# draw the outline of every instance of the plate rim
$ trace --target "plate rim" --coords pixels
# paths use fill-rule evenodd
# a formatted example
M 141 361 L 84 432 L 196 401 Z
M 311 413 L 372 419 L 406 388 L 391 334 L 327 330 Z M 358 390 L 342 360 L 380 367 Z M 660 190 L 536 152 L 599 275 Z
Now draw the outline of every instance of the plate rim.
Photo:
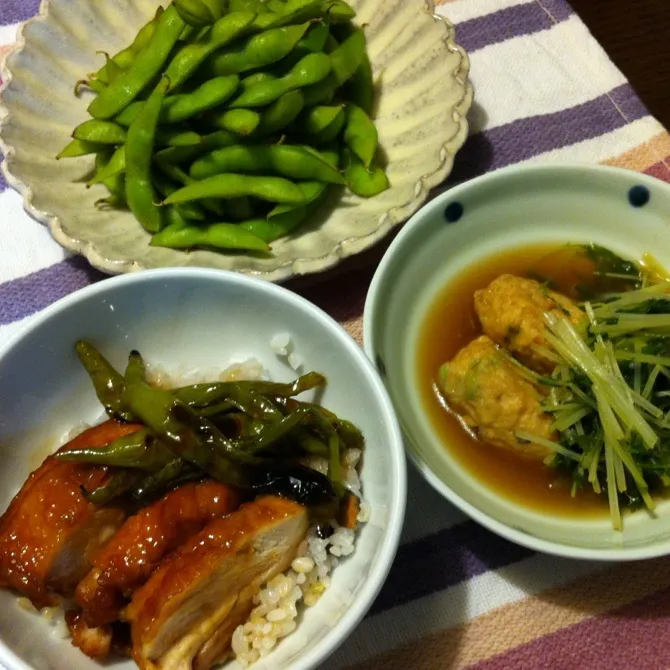
M 343 238 L 320 257 L 292 257 L 273 269 L 261 270 L 249 268 L 229 269 L 234 272 L 275 282 L 283 282 L 292 278 L 318 274 L 331 269 L 347 258 L 362 253 L 384 238 L 394 229 L 410 218 L 428 199 L 430 190 L 445 180 L 452 171 L 455 156 L 467 139 L 469 130 L 467 114 L 473 102 L 474 92 L 469 76 L 471 63 L 466 52 L 455 40 L 455 26 L 449 19 L 437 12 L 434 0 L 423 0 L 425 9 L 444 31 L 442 40 L 449 52 L 459 55 L 459 61 L 450 74 L 462 90 L 461 98 L 453 107 L 453 117 L 457 125 L 454 134 L 439 147 L 437 167 L 433 171 L 423 175 L 414 184 L 413 197 L 410 201 L 388 210 L 381 215 L 375 229 L 366 235 Z M 26 27 L 34 22 L 47 20 L 51 0 L 41 0 L 38 13 L 18 26 L 15 43 L 0 61 L 0 149 L 5 157 L 0 162 L 0 171 L 8 183 L 22 198 L 24 210 L 34 219 L 48 228 L 53 239 L 66 250 L 82 256 L 95 268 L 107 274 L 117 275 L 155 268 L 133 259 L 111 259 L 93 242 L 73 237 L 64 230 L 60 217 L 38 208 L 33 204 L 34 194 L 32 187 L 14 175 L 10 169 L 15 148 L 4 140 L 2 130 L 12 114 L 3 102 L 3 93 L 14 78 L 8 61 L 27 47 L 23 32 Z M 198 265 L 194 267 L 214 267 L 210 265 Z

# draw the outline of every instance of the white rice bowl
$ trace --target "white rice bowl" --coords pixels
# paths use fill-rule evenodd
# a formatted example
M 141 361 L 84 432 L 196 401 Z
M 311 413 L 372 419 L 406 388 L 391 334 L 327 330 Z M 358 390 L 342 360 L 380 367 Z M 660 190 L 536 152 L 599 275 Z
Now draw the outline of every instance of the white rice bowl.
M 101 421 L 102 412 L 86 374 L 73 352 L 74 341 L 83 337 L 94 343 L 116 368 L 123 368 L 130 349 L 137 349 L 152 366 L 151 375 L 162 385 L 188 384 L 204 378 L 214 380 L 232 363 L 235 378 L 264 375 L 284 383 L 311 369 L 324 374 L 328 382 L 324 391 L 305 395 L 359 427 L 366 438 L 364 464 L 359 478 L 356 449 L 345 454 L 347 484 L 355 490 L 363 480 L 365 499 L 352 553 L 352 534 L 336 527 L 327 541 L 315 537 L 301 546 L 301 560 L 261 591 L 249 621 L 234 635 L 236 656 L 225 667 L 234 670 L 255 659 L 254 670 L 310 670 L 321 665 L 362 619 L 384 581 L 396 549 L 403 520 L 405 497 L 405 459 L 400 431 L 384 386 L 360 348 L 329 317 L 302 298 L 278 286 L 229 273 L 197 269 L 172 268 L 107 279 L 67 297 L 30 320 L 27 328 L 0 353 L 0 510 L 4 510 L 28 476 L 67 433 Z M 18 604 L 16 593 L 0 588 L 0 665 L 10 670 L 98 670 L 101 666 L 63 639 L 62 618 L 49 610 L 52 627 Z M 303 368 L 297 373 L 288 359 L 291 353 L 301 356 Z M 115 665 L 120 670 L 131 670 L 136 664 L 129 660 Z M 273 350 L 274 337 L 285 333 L 290 339 L 280 338 L 280 351 Z
M 321 538 L 316 525 L 310 527 L 290 568 L 271 579 L 254 597 L 254 608 L 246 622 L 236 628 L 232 637 L 232 652 L 241 667 L 246 668 L 272 651 L 279 640 L 291 634 L 299 626 L 297 621 L 302 606 L 310 607 L 316 604 L 331 584 L 331 572 L 341 561 L 354 552 L 356 530 L 342 527 L 333 518 L 330 522 L 331 535 Z M 192 369 L 184 372 L 180 367 L 175 372 L 147 361 L 147 379 L 153 385 L 166 389 L 206 382 L 218 382 L 248 380 L 270 380 L 270 375 L 257 359 L 251 359 L 229 366 L 221 371 Z M 361 503 L 357 520 L 360 525 L 369 521 L 371 511 L 369 505 L 363 501 L 359 473 L 363 451 L 356 448 L 349 448 L 342 453 L 343 478 L 347 489 L 358 497 Z M 64 620 L 63 607 L 47 607 L 37 611 L 28 598 L 18 597 L 20 608 L 39 615 L 51 625 L 57 627 L 60 637 L 67 639 L 70 635 Z M 65 434 L 54 446 L 53 452 L 93 425 L 80 423 Z M 304 464 L 324 474 L 328 471 L 327 458 L 310 457 L 303 460 Z M 287 333 L 282 339 L 282 348 L 277 351 L 276 341 L 271 340 L 270 345 L 277 356 L 288 356 L 288 349 L 293 343 Z M 103 412 L 100 422 L 107 418 Z

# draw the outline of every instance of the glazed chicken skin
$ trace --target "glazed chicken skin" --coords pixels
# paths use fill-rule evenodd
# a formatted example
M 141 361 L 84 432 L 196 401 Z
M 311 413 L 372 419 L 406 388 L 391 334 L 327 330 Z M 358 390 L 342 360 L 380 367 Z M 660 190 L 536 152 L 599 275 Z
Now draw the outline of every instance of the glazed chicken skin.
M 289 567 L 308 528 L 308 510 L 294 502 L 273 496 L 263 496 L 243 506 L 225 518 L 214 520 L 162 562 L 145 585 L 136 591 L 126 613 L 131 625 L 134 659 L 142 669 L 183 670 L 208 668 L 227 657 L 233 630 L 247 618 L 252 608 L 252 599 L 264 583 Z
M 71 610 L 65 613 L 65 620 L 72 639 L 72 644 L 77 647 L 85 654 L 91 658 L 96 659 L 104 659 L 110 654 L 113 638 L 113 628 L 109 625 L 95 627 L 91 627 L 87 624 L 81 611 Z
M 551 431 L 552 418 L 540 408 L 543 398 L 538 389 L 524 378 L 514 364 L 508 360 L 488 336 L 484 335 L 479 337 L 458 352 L 451 362 L 444 364 L 440 369 L 441 389 L 449 405 L 476 434 L 483 442 L 514 451 L 528 458 L 544 458 L 552 452 L 546 447 L 517 439 L 515 435 L 516 431 L 523 431 L 546 440 L 555 440 L 555 434 Z
M 29 598 L 38 607 L 54 603 L 53 593 L 68 597 L 72 595 L 77 584 L 89 570 L 91 557 L 116 531 L 125 519 L 125 511 L 114 507 L 100 507 L 86 500 L 80 489 L 91 490 L 102 484 L 108 476 L 106 468 L 92 465 L 59 460 L 50 455 L 40 467 L 31 474 L 0 520 L 0 586 L 10 586 Z M 136 431 L 142 427 L 135 424 L 124 424 L 111 420 L 83 432 L 63 447 L 60 451 L 85 447 L 100 448 L 121 437 Z
M 92 559 L 93 568 L 76 588 L 76 601 L 82 608 L 87 625 L 100 626 L 118 619 L 127 597 L 150 577 L 163 558 L 214 519 L 224 516 L 238 508 L 240 502 L 238 493 L 229 487 L 212 480 L 185 484 L 168 493 L 155 503 L 144 508 L 128 519 L 114 536 Z
M 569 298 L 546 288 L 537 281 L 507 274 L 503 274 L 490 283 L 486 288 L 476 291 L 474 295 L 475 310 L 482 326 L 483 333 L 496 343 L 510 351 L 518 360 L 537 372 L 543 373 L 552 372 L 556 363 L 534 349 L 537 345 L 551 350 L 545 339 L 546 329 L 543 316 L 545 312 L 560 317 L 568 318 L 574 326 L 586 320 L 586 314 Z

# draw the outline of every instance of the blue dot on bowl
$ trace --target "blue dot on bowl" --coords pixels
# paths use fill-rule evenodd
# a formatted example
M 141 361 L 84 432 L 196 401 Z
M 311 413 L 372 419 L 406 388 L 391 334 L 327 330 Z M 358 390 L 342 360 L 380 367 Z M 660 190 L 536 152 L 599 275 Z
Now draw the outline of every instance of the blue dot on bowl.
M 628 198 L 631 205 L 635 207 L 642 207 L 648 203 L 650 199 L 650 193 L 648 187 L 641 185 L 636 185 L 631 187 L 628 194 Z
M 463 205 L 459 201 L 454 201 L 449 204 L 445 209 L 444 214 L 445 218 L 448 223 L 454 223 L 458 221 L 463 215 L 464 209 Z

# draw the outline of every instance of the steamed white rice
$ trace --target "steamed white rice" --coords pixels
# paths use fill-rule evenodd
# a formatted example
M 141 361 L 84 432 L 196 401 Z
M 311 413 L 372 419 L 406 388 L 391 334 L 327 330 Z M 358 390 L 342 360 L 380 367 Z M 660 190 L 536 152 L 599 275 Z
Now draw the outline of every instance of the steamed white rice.
M 254 598 L 254 608 L 245 624 L 238 626 L 232 637 L 232 650 L 239 664 L 245 668 L 270 653 L 279 641 L 297 629 L 297 619 L 302 606 L 313 607 L 331 584 L 331 573 L 340 562 L 355 551 L 356 530 L 341 527 L 335 520 L 330 520 L 331 535 L 326 538 L 319 537 L 316 525 L 310 528 L 289 570 L 271 579 Z M 361 451 L 357 449 L 349 449 L 343 454 L 344 477 L 348 489 L 360 497 L 361 493 L 358 473 Z M 327 471 L 327 460 L 313 457 L 304 463 L 321 472 Z M 370 509 L 366 503 L 362 503 L 358 519 L 359 524 L 369 521 Z

